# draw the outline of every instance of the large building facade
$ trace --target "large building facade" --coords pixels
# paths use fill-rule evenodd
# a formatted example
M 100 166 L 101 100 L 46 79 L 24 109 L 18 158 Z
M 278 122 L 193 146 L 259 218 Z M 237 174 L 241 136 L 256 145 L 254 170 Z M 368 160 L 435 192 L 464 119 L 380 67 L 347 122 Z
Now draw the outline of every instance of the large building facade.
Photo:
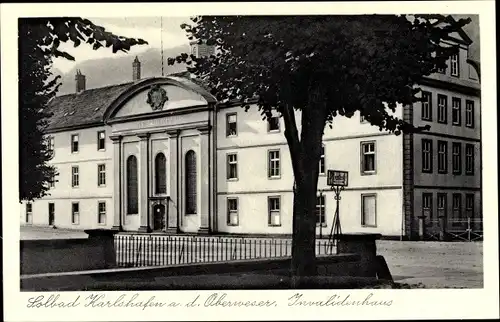
M 76 93 L 57 97 L 49 103 L 54 114 L 47 129 L 47 137 L 54 151 L 51 162 L 59 173 L 51 185 L 50 196 L 22 205 L 20 223 L 78 229 L 103 227 L 138 232 L 286 235 L 292 233 L 293 174 L 289 152 L 283 133 L 284 125 L 278 115 L 266 123 L 255 107 L 246 112 L 238 105 L 220 104 L 197 82 L 184 75 L 140 79 L 140 61 L 133 61 L 133 82 L 85 90 L 85 76 L 79 71 L 76 76 Z M 326 183 L 327 169 L 349 171 L 349 184 L 341 194 L 340 219 L 343 232 L 375 232 L 392 237 L 413 239 L 443 237 L 443 231 L 461 230 L 468 218 L 481 219 L 481 178 L 480 89 L 477 71 L 466 61 L 470 39 L 464 34 L 458 34 L 457 41 L 461 46 L 460 52 L 449 60 L 447 70 L 430 77 L 422 85 L 425 102 L 398 108 L 395 115 L 417 125 L 431 124 L 431 130 L 424 133 L 397 136 L 380 131 L 357 115 L 351 118 L 336 117 L 333 128 L 325 128 L 318 186 L 317 233 L 326 237 L 331 231 L 336 205 L 333 192 Z

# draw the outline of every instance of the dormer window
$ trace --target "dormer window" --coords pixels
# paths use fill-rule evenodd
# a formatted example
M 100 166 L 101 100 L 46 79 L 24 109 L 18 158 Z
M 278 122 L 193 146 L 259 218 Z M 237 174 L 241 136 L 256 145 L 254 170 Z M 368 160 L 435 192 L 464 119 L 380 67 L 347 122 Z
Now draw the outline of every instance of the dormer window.
M 100 151 L 105 150 L 105 131 L 99 131 L 97 134 L 97 145 L 98 143 L 97 149 Z
M 79 138 L 78 134 L 75 134 L 71 135 L 71 152 L 73 153 L 77 153 L 79 150 Z
M 233 136 L 237 136 L 237 114 L 235 113 L 231 113 L 226 115 L 226 136 L 229 137 Z
M 279 132 L 280 130 L 280 123 L 279 116 L 274 116 L 268 119 L 268 132 Z

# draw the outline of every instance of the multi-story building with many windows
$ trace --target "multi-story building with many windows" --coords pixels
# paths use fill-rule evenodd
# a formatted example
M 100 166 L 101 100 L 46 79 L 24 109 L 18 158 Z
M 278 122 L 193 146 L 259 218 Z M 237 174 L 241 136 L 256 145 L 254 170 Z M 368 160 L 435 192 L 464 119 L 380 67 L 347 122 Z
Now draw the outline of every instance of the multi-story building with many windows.
M 80 229 L 102 227 L 131 231 L 178 233 L 291 234 L 294 178 L 288 148 L 283 134 L 284 126 L 278 114 L 266 123 L 255 107 L 246 112 L 239 106 L 219 103 L 197 82 L 184 75 L 140 79 L 140 61 L 133 61 L 133 82 L 85 90 L 85 76 L 79 71 L 76 76 L 76 93 L 57 97 L 49 103 L 53 113 L 46 134 L 53 151 L 52 162 L 59 174 L 51 185 L 50 196 L 22 205 L 21 223 Z M 467 51 L 471 42 L 465 33 L 455 35 L 461 51 L 449 60 L 447 69 L 426 79 L 422 85 L 424 102 L 398 108 L 395 115 L 417 125 L 431 125 L 430 132 L 397 136 L 380 131 L 357 114 L 351 118 L 336 117 L 334 127 L 325 129 L 318 184 L 317 233 L 326 236 L 331 230 L 336 204 L 325 177 L 328 169 L 349 171 L 349 186 L 341 193 L 340 218 L 343 232 L 376 232 L 398 238 L 436 238 L 465 230 L 469 219 L 481 220 L 481 185 L 480 88 L 477 71 L 467 62 Z

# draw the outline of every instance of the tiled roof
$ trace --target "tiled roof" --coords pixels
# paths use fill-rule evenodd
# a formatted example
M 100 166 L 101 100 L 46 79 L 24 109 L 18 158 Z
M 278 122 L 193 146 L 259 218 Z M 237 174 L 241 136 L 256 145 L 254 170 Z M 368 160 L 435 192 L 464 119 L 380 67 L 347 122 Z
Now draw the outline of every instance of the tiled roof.
M 129 82 L 121 84 L 86 90 L 79 93 L 69 94 L 61 96 L 57 96 L 49 102 L 48 108 L 52 115 L 46 129 L 48 131 L 57 129 L 98 123 L 103 121 L 103 115 L 106 109 L 110 104 L 130 87 L 135 82 Z
M 53 131 L 65 129 L 78 126 L 90 125 L 103 122 L 105 112 L 112 103 L 136 84 L 143 82 L 154 81 L 154 77 L 147 79 L 142 79 L 132 82 L 86 90 L 79 93 L 69 94 L 61 96 L 57 96 L 49 102 L 48 108 L 52 116 L 49 121 L 46 131 Z M 200 81 L 191 78 L 187 72 L 175 73 L 167 76 L 167 77 L 189 88 L 205 97 L 209 101 L 214 100 L 206 88 Z

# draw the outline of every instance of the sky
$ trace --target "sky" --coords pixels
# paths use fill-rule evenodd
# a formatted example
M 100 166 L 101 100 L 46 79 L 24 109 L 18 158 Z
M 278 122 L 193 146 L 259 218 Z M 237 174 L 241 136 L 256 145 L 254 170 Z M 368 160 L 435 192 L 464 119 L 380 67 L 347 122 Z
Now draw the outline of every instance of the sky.
M 138 54 L 152 48 L 161 48 L 161 38 L 163 38 L 163 48 L 170 48 L 189 43 L 185 31 L 180 28 L 181 23 L 190 23 L 189 17 L 156 17 L 137 17 L 115 18 L 95 18 L 89 17 L 88 19 L 94 23 L 117 35 L 134 38 L 141 38 L 147 41 L 148 45 L 133 46 L 128 53 L 119 52 L 114 55 L 110 48 L 101 48 L 98 50 L 93 50 L 91 46 L 83 43 L 75 49 L 71 43 L 62 43 L 60 47 L 75 57 L 75 61 L 70 61 L 63 58 L 55 58 L 53 62 L 53 67 L 65 73 L 72 69 L 77 63 L 87 60 L 96 59 L 107 57 L 118 57 L 123 55 Z M 161 32 L 161 19 L 163 24 L 163 32 Z
M 184 31 L 179 27 L 183 23 L 191 23 L 189 17 L 148 17 L 101 18 L 100 18 L 96 18 L 88 17 L 94 23 L 117 35 L 136 38 L 141 38 L 147 41 L 148 45 L 135 46 L 127 53 L 119 52 L 115 54 L 108 48 L 102 48 L 98 50 L 93 50 L 91 46 L 83 44 L 75 49 L 70 42 L 61 44 L 61 48 L 65 50 L 75 57 L 75 61 L 69 61 L 63 58 L 56 58 L 53 62 L 53 67 L 58 69 L 63 73 L 70 71 L 77 63 L 82 61 L 107 57 L 117 57 L 125 55 L 137 55 L 151 48 L 161 48 L 161 40 L 163 37 L 163 49 L 172 48 L 189 42 Z M 477 20 L 464 28 L 469 32 L 479 27 Z M 161 20 L 163 25 L 163 32 L 161 32 Z

